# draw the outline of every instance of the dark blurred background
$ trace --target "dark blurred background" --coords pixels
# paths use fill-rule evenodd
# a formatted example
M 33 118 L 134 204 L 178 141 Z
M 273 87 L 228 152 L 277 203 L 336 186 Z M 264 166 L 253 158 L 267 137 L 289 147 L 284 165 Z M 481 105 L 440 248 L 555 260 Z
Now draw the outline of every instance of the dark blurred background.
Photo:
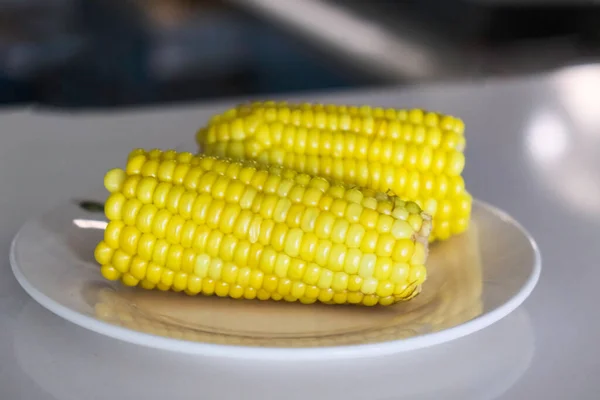
M 239 95 L 261 96 L 268 93 L 413 83 L 436 80 L 471 79 L 491 76 L 529 73 L 598 60 L 600 53 L 600 9 L 595 1 L 557 0 L 549 1 L 463 0 L 17 0 L 0 0 L 0 100 L 1 104 L 32 103 L 56 107 L 112 107 L 179 102 Z

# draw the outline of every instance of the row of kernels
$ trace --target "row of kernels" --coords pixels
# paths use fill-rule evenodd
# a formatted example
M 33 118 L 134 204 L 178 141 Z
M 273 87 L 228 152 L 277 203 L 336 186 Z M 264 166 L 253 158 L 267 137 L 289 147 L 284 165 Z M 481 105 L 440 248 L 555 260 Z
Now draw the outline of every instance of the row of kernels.
M 404 208 L 393 209 L 394 216 L 406 219 L 406 221 L 353 204 L 346 208 L 344 200 L 335 198 L 330 211 L 322 211 L 313 207 L 306 208 L 302 207 L 292 222 L 288 219 L 290 207 L 289 200 L 274 198 L 273 206 L 260 202 L 255 210 L 242 210 L 238 204 L 227 204 L 220 200 L 214 200 L 207 195 L 200 195 L 191 209 L 191 220 L 187 220 L 177 213 L 164 209 L 159 209 L 153 205 L 142 205 L 138 199 L 125 200 L 121 193 L 113 193 L 106 202 L 106 213 L 113 222 L 122 220 L 129 225 L 136 225 L 142 233 L 152 232 L 157 238 L 166 238 L 167 242 L 191 244 L 197 225 L 204 225 L 209 229 L 217 230 L 224 234 L 233 233 L 240 239 L 248 238 L 251 243 L 259 241 L 265 245 L 270 244 L 280 249 L 300 241 L 306 233 L 314 232 L 318 239 L 329 239 L 338 244 L 344 243 L 351 248 L 361 247 L 365 251 L 382 251 L 391 245 L 393 239 L 411 238 L 414 233 L 419 231 L 422 223 L 422 217 L 416 213 L 411 214 Z M 280 201 L 287 201 L 287 207 L 277 207 Z M 115 224 L 111 223 L 105 232 L 112 232 Z M 379 234 L 392 233 L 378 240 Z M 355 210 L 356 214 L 345 213 L 345 210 Z M 407 207 L 413 211 L 409 202 Z M 390 212 L 382 208 L 381 212 Z M 295 225 L 287 224 L 296 221 Z M 375 231 L 367 233 L 367 229 Z M 387 204 L 381 201 L 379 205 Z M 276 214 L 273 210 L 279 210 Z
M 395 193 L 411 198 L 417 198 L 418 196 L 439 198 L 456 196 L 464 191 L 464 182 L 460 175 L 450 176 L 428 172 L 422 173 L 414 170 L 409 172 L 405 167 L 395 168 L 389 165 L 382 165 L 378 163 L 370 163 L 363 161 L 347 160 L 316 157 L 312 160 L 300 165 L 293 165 L 311 174 L 329 176 L 339 180 L 345 180 L 364 187 L 368 186 L 384 192 L 390 189 Z M 288 155 L 298 160 L 302 156 Z M 268 157 L 270 153 L 264 153 Z
M 333 301 L 337 303 L 355 302 L 341 295 L 351 296 L 355 298 L 367 295 L 375 295 L 380 298 L 386 298 L 392 296 L 403 296 L 411 286 L 420 285 L 426 278 L 426 272 L 422 265 L 413 266 L 410 271 L 405 266 L 395 275 L 402 274 L 404 279 L 397 283 L 390 281 L 380 281 L 372 277 L 364 279 L 358 276 L 349 276 L 343 273 L 333 274 L 325 269 L 317 279 L 306 278 L 306 282 L 297 281 L 284 277 L 263 273 L 262 271 L 243 268 L 238 272 L 234 264 L 225 264 L 218 260 L 212 260 L 211 268 L 208 273 L 196 272 L 190 274 L 183 271 L 173 271 L 155 264 L 135 259 L 130 270 L 123 271 L 107 263 L 101 267 L 101 272 L 106 279 L 113 280 L 120 279 L 126 286 L 135 286 L 139 284 L 143 287 L 150 289 L 156 287 L 161 290 L 185 291 L 189 294 L 201 293 L 208 295 L 214 294 L 239 298 L 250 291 L 255 292 L 260 299 L 267 300 L 266 294 L 280 296 L 290 301 L 304 297 L 318 299 L 323 302 Z M 359 292 L 361 296 L 351 295 Z
M 339 120 L 335 117 L 342 118 L 346 116 L 355 117 L 363 117 L 384 118 L 388 120 L 394 120 L 432 127 L 438 127 L 442 129 L 454 131 L 461 134 L 465 131 L 463 121 L 452 116 L 416 108 L 408 109 L 400 109 L 352 105 L 329 105 L 305 103 L 301 104 L 288 104 L 284 102 L 277 103 L 268 101 L 241 105 L 213 118 L 210 122 L 213 123 L 233 120 L 237 117 L 246 117 L 255 115 L 268 121 L 274 121 L 278 120 L 287 123 L 295 123 L 305 125 L 312 124 L 330 126 L 340 126 Z
M 280 122 L 259 124 L 251 136 L 247 133 L 233 137 L 228 134 L 227 123 L 213 127 L 208 130 L 215 130 L 214 134 L 210 132 L 211 139 L 205 145 L 215 145 L 221 143 L 238 143 L 248 141 L 256 142 L 261 148 L 276 147 L 281 148 L 285 151 L 312 154 L 332 155 L 336 157 L 356 155 L 366 157 L 372 157 L 375 152 L 371 147 L 393 150 L 397 150 L 392 154 L 403 153 L 402 146 L 411 146 L 428 147 L 442 151 L 455 152 L 463 152 L 465 145 L 465 137 L 455 132 L 443 132 L 436 127 L 415 126 L 394 121 L 375 120 L 375 136 L 365 136 L 358 132 L 341 131 L 334 129 L 317 127 L 311 128 L 284 124 Z
M 304 267 L 291 259 L 295 256 L 309 262 L 314 261 L 334 272 L 343 271 L 352 273 L 360 270 L 361 276 L 369 277 L 373 274 L 376 258 L 373 253 L 396 262 L 409 262 L 413 264 L 422 264 L 425 260 L 425 249 L 421 243 L 414 243 L 410 240 L 394 241 L 391 235 L 367 235 L 361 245 L 360 250 L 326 240 L 319 240 L 315 235 L 302 233 L 299 229 L 292 229 L 290 233 L 284 225 L 275 225 L 274 232 L 281 226 L 285 229 L 278 233 L 272 235 L 273 240 L 261 243 L 265 248 L 216 230 L 212 231 L 205 226 L 199 226 L 193 237 L 181 242 L 159 238 L 150 233 L 143 233 L 134 227 L 125 225 L 120 221 L 111 221 L 106 228 L 104 240 L 96 249 L 96 258 L 102 265 L 111 261 L 122 273 L 126 270 L 131 257 L 137 254 L 142 260 L 151 261 L 159 265 L 166 265 L 169 269 L 191 271 L 195 255 L 202 252 L 207 257 L 218 257 L 226 262 L 233 261 L 239 265 L 254 267 L 258 265 L 270 272 L 270 268 L 275 268 L 275 259 L 282 262 L 280 270 L 287 271 L 286 265 L 294 265 L 292 273 L 295 277 Z M 297 233 L 298 238 L 292 238 Z
M 425 143 L 425 139 L 414 144 L 391 139 L 370 138 L 358 135 L 316 130 L 309 130 L 306 135 L 289 136 L 284 139 L 282 145 L 277 142 L 268 140 L 258 141 L 257 137 L 250 140 L 259 143 L 259 148 L 270 152 L 269 158 L 280 161 L 277 165 L 284 165 L 285 157 L 292 154 L 296 157 L 300 155 L 311 156 L 329 156 L 335 159 L 348 159 L 363 160 L 398 166 L 403 165 L 410 168 L 419 168 L 424 171 L 431 169 L 437 173 L 445 172 L 451 175 L 460 174 L 464 166 L 464 154 L 460 151 L 455 150 L 457 139 L 451 137 L 445 138 L 440 149 Z M 231 149 L 235 150 L 236 156 L 240 157 L 241 150 L 236 147 L 240 142 L 220 141 L 215 145 L 211 145 L 205 150 L 220 156 L 233 156 Z M 257 158 L 261 161 L 266 161 L 262 152 Z M 310 157 L 306 160 L 315 160 Z

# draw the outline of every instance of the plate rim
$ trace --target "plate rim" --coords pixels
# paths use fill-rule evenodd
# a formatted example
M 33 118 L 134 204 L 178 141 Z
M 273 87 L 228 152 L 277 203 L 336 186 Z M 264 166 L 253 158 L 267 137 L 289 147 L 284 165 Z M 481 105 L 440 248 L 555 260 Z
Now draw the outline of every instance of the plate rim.
M 16 246 L 23 231 L 41 217 L 34 217 L 25 222 L 14 236 L 10 246 L 9 259 L 13 274 L 20 285 L 30 297 L 42 306 L 56 315 L 78 326 L 114 339 L 145 347 L 193 355 L 239 359 L 258 359 L 279 361 L 329 359 L 342 359 L 372 357 L 387 355 L 422 349 L 458 339 L 486 328 L 510 314 L 526 300 L 533 291 L 540 278 L 542 266 L 542 257 L 537 243 L 528 230 L 519 222 L 505 211 L 485 201 L 474 198 L 473 203 L 516 227 L 529 243 L 534 255 L 532 272 L 516 294 L 507 301 L 488 312 L 453 327 L 408 338 L 381 342 L 334 346 L 292 348 L 286 347 L 248 346 L 198 342 L 160 336 L 138 331 L 115 325 L 81 313 L 59 303 L 39 290 L 29 282 L 21 270 L 16 257 Z M 51 212 L 55 207 L 46 212 Z

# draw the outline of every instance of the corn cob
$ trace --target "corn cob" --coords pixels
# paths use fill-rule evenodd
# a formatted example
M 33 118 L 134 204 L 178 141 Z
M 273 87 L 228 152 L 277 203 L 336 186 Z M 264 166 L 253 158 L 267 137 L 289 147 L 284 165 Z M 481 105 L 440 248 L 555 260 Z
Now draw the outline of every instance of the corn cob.
M 255 160 L 267 164 L 279 165 L 313 175 L 320 175 L 383 192 L 390 190 L 401 198 L 415 202 L 433 217 L 433 230 L 430 240 L 447 238 L 465 231 L 469 223 L 472 199 L 461 176 L 465 163 L 464 150 L 465 146 L 464 125 L 460 119 L 418 109 L 403 110 L 337 105 L 290 104 L 266 102 L 240 106 L 213 117 L 208 126 L 198 131 L 197 140 L 203 152 L 216 156 Z
M 213 157 L 168 151 L 136 149 L 130 155 L 125 170 L 115 168 L 106 174 L 104 183 L 110 194 L 105 204 L 105 213 L 109 221 L 104 238 L 96 247 L 95 257 L 106 280 L 121 280 L 123 284 L 151 289 L 183 291 L 191 295 L 198 294 L 291 301 L 388 305 L 417 296 L 426 277 L 427 240 L 431 229 L 430 217 L 414 202 L 404 202 L 397 197 L 326 180 L 277 166 L 266 166 L 250 161 L 234 161 Z

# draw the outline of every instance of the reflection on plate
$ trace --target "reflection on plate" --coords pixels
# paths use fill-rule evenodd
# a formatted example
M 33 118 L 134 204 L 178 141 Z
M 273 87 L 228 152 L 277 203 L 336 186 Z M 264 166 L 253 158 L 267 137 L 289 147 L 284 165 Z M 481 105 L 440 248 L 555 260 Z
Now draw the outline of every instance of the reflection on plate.
M 431 348 L 394 356 L 360 360 L 352 363 L 328 360 L 315 363 L 311 361 L 273 362 L 206 358 L 141 348 L 89 333 L 65 323 L 32 301 L 23 308 L 16 325 L 14 340 L 15 357 L 19 366 L 38 385 L 58 400 L 86 400 L 92 392 L 97 400 L 166 399 L 206 399 L 235 400 L 245 398 L 304 400 L 338 399 L 343 392 L 343 399 L 395 400 L 408 399 L 480 400 L 495 399 L 515 384 L 530 365 L 534 352 L 534 334 L 526 309 L 520 308 L 493 326 L 462 339 Z
M 99 214 L 82 209 L 75 204 L 64 205 L 25 225 L 14 240 L 11 252 L 11 261 L 15 275 L 27 292 L 42 305 L 70 321 L 103 334 L 143 345 L 189 353 L 201 353 L 233 357 L 272 358 L 321 358 L 371 356 L 425 347 L 460 337 L 483 328 L 510 313 L 528 296 L 537 281 L 540 269 L 539 255 L 533 242 L 513 220 L 488 205 L 475 201 L 471 228 L 464 234 L 432 246 L 428 265 L 429 276 L 421 294 L 411 301 L 387 307 L 363 307 L 314 304 L 310 305 L 225 299 L 213 297 L 191 297 L 181 294 L 146 291 L 127 288 L 103 280 L 92 257 L 94 245 L 102 238 L 103 221 L 98 219 Z

